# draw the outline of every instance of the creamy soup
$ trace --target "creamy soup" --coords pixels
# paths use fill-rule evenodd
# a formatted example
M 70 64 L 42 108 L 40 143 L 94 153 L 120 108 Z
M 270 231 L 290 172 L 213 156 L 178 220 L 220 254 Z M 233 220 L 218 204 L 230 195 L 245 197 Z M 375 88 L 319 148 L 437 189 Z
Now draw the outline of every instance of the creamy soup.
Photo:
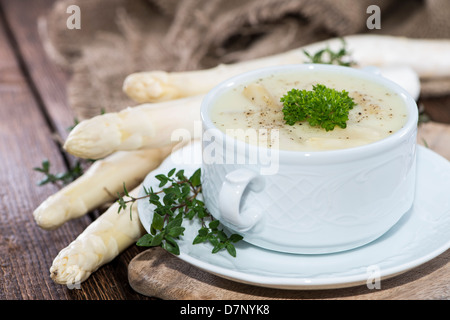
M 277 74 L 243 85 L 232 87 L 217 100 L 211 110 L 210 116 L 214 124 L 222 131 L 241 140 L 261 146 L 278 147 L 283 150 L 314 151 L 340 149 L 354 147 L 371 143 L 385 138 L 402 128 L 407 120 L 407 109 L 405 103 L 401 97 L 379 84 L 370 81 L 343 75 L 309 70 L 306 74 L 302 72 Z M 311 126 L 306 122 L 299 122 L 292 126 L 285 124 L 280 98 L 293 88 L 311 90 L 315 84 L 321 84 L 339 91 L 346 90 L 357 105 L 350 111 L 346 129 L 336 127 L 331 131 Z

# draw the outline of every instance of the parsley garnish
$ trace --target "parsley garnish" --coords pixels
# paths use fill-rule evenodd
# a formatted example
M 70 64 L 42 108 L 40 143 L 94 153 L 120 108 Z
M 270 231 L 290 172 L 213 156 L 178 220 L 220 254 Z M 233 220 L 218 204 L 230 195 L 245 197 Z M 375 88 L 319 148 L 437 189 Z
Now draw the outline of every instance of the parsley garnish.
M 198 219 L 201 223 L 201 227 L 198 231 L 198 234 L 193 241 L 193 244 L 208 242 L 213 246 L 212 253 L 216 253 L 224 249 L 232 256 L 236 257 L 236 250 L 234 244 L 244 238 L 236 233 L 229 236 L 220 228 L 219 230 L 220 222 L 212 217 L 205 206 L 204 202 L 197 198 L 201 192 L 200 169 L 196 170 L 188 179 L 185 175 L 184 170 L 171 169 L 167 175 L 159 174 L 154 177 L 160 182 L 159 184 L 160 190 L 154 192 L 153 188 L 148 189 L 144 187 L 145 195 L 138 198 L 130 196 L 124 184 L 124 195 L 128 197 L 127 199 L 120 195 L 117 201 L 119 205 L 119 212 L 127 207 L 128 202 L 132 204 L 139 199 L 148 198 L 149 203 L 155 206 L 149 233 L 142 236 L 137 242 L 138 246 L 152 247 L 159 246 L 176 255 L 180 255 L 180 251 L 177 241 L 181 235 L 182 236 L 185 229 L 182 225 L 183 219 Z
M 307 121 L 312 126 L 318 126 L 323 128 L 327 131 L 333 130 L 335 126 L 346 128 L 348 119 L 349 110 L 353 108 L 356 104 L 351 97 L 348 96 L 348 92 L 344 90 L 340 92 L 334 89 L 328 88 L 321 84 L 314 85 L 312 91 L 293 89 L 283 96 L 280 100 L 283 104 L 284 119 L 288 125 L 293 125 L 298 122 Z

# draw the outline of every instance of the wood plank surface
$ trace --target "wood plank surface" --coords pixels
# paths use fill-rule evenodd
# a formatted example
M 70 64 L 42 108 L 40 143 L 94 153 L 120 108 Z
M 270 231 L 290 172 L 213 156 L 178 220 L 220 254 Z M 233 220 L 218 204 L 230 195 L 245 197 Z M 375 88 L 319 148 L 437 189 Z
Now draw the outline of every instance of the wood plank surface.
M 424 99 L 419 99 L 419 105 L 422 105 L 424 109 L 424 113 L 428 119 L 434 122 L 450 124 L 450 95 L 440 97 L 431 97 Z
M 419 125 L 418 135 L 417 140 L 418 144 L 422 145 L 438 153 L 446 159 L 450 160 L 450 125 L 446 123 L 442 123 L 431 121 Z M 450 110 L 450 103 L 449 108 Z
M 450 283 L 449 279 L 450 269 L 450 250 L 425 264 L 393 278 L 380 280 L 380 289 L 370 289 L 365 285 L 339 289 L 317 290 L 285 290 L 260 287 L 241 283 L 222 278 L 202 270 L 185 262 L 158 247 L 149 249 L 135 257 L 129 265 L 129 272 L 130 282 L 135 290 L 143 294 L 169 300 L 270 300 L 315 299 L 342 300 L 385 300 L 450 299 Z
M 57 134 L 64 139 L 68 134 L 67 128 L 74 124 L 74 114 L 67 101 L 66 84 L 70 77 L 69 73 L 59 67 L 48 58 L 43 46 L 41 37 L 39 36 L 38 19 L 47 12 L 55 1 L 51 0 L 18 1 L 10 0 L 1 0 L 2 6 L 5 13 L 5 17 L 7 25 L 12 35 L 12 44 L 18 52 L 17 55 L 22 64 L 22 70 L 25 74 L 25 76 L 31 79 L 30 88 L 34 93 L 38 102 L 45 106 L 44 112 Z
M 0 299 L 60 299 L 69 297 L 68 292 L 52 283 L 48 276 L 48 270 L 54 255 L 90 222 L 86 219 L 65 226 L 61 229 L 50 233 L 41 230 L 33 220 L 32 213 L 36 205 L 57 190 L 52 186 L 37 189 L 36 182 L 41 177 L 31 169 L 39 165 L 43 158 L 51 159 L 55 170 L 65 170 L 65 165 L 57 146 L 51 138 L 51 133 L 26 79 L 22 73 L 14 52 L 11 48 L 3 19 L 0 23 L 0 135 L 0 185 L 1 191 L 0 214 L 0 265 L 1 269 L 0 284 Z
M 127 278 L 127 264 L 140 250 L 133 246 L 95 274 L 78 288 L 71 288 L 54 284 L 49 275 L 49 269 L 54 258 L 60 250 L 70 244 L 92 221 L 93 215 L 70 221 L 57 230 L 49 231 L 41 230 L 36 224 L 32 216 L 33 210 L 49 196 L 57 191 L 56 186 L 48 185 L 37 187 L 36 182 L 44 177 L 31 169 L 41 165 L 42 160 L 50 159 L 52 172 L 63 172 L 67 170 L 68 162 L 54 138 L 55 134 L 63 138 L 67 133 L 67 127 L 73 124 L 74 119 L 73 114 L 66 101 L 66 82 L 69 77 L 64 71 L 58 69 L 45 55 L 37 31 L 37 18 L 51 6 L 54 0 L 18 1 L 0 1 L 0 132 L 1 195 L 0 214 L 0 299 L 149 299 L 132 291 Z

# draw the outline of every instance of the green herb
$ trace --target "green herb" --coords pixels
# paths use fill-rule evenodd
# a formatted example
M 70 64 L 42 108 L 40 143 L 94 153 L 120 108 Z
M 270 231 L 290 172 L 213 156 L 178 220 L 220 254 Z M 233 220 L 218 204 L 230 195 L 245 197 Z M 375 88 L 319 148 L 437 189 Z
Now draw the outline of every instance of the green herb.
M 32 169 L 42 173 L 46 176 L 36 183 L 40 186 L 50 183 L 58 186 L 59 187 L 65 186 L 79 177 L 84 173 L 84 168 L 89 164 L 90 164 L 96 161 L 92 159 L 84 159 L 78 158 L 74 166 L 70 167 L 66 172 L 54 173 L 56 174 L 50 172 L 50 162 L 46 159 L 41 162 L 41 167 L 36 167 Z M 67 129 L 69 132 L 75 128 L 80 122 L 77 117 L 73 117 L 73 125 L 69 126 Z M 105 114 L 105 109 L 100 109 L 100 114 Z
M 80 122 L 76 116 L 73 120 L 73 125 L 69 126 L 66 130 L 69 132 L 73 130 Z
M 351 97 L 348 96 L 348 92 L 344 90 L 340 92 L 320 84 L 314 85 L 312 91 L 293 89 L 283 96 L 280 100 L 283 104 L 284 119 L 288 125 L 293 125 L 298 122 L 307 121 L 312 126 L 318 126 L 323 128 L 327 131 L 333 130 L 335 126 L 346 128 L 348 118 L 349 110 L 353 108 L 356 104 Z
M 356 63 L 350 59 L 350 54 L 347 50 L 345 40 L 341 39 L 342 43 L 342 47 L 336 52 L 327 47 L 324 49 L 322 49 L 313 54 L 311 54 L 305 50 L 303 50 L 304 53 L 309 60 L 307 63 L 328 64 L 333 64 L 350 67 Z
M 426 111 L 424 106 L 423 103 L 419 103 L 418 106 L 418 125 L 429 122 L 431 119 L 429 115 Z
M 73 124 L 65 129 L 69 132 L 73 130 L 80 122 L 78 118 L 76 117 L 74 117 L 73 120 Z M 103 108 L 101 108 L 100 111 L 100 115 L 104 115 L 106 112 L 107 111 Z
M 74 166 L 65 172 L 55 173 L 50 173 L 50 167 L 51 165 L 48 159 L 41 162 L 41 167 L 36 167 L 32 169 L 42 173 L 46 176 L 37 183 L 40 186 L 49 183 L 60 186 L 65 185 L 71 182 L 83 174 L 83 169 L 81 165 L 80 161 L 77 161 Z
M 128 197 L 127 199 L 120 195 L 117 201 L 119 205 L 118 212 L 126 209 L 130 202 L 132 206 L 138 199 L 148 198 L 149 203 L 155 207 L 149 233 L 146 234 L 137 241 L 137 245 L 149 247 L 160 246 L 172 253 L 178 255 L 180 252 L 177 241 L 183 235 L 185 228 L 181 226 L 184 219 L 192 220 L 197 218 L 201 223 L 201 227 L 198 231 L 197 235 L 193 241 L 193 244 L 208 242 L 213 246 L 212 253 L 216 253 L 224 249 L 232 256 L 236 257 L 236 250 L 234 244 L 244 238 L 236 233 L 229 236 L 221 229 L 219 229 L 220 222 L 212 217 L 205 206 L 204 202 L 197 198 L 201 192 L 200 169 L 196 170 L 188 179 L 185 175 L 184 170 L 171 169 L 167 175 L 161 174 L 154 176 L 159 182 L 159 190 L 154 192 L 153 188 L 148 189 L 144 188 L 145 195 L 141 197 L 131 197 L 124 184 L 124 195 Z

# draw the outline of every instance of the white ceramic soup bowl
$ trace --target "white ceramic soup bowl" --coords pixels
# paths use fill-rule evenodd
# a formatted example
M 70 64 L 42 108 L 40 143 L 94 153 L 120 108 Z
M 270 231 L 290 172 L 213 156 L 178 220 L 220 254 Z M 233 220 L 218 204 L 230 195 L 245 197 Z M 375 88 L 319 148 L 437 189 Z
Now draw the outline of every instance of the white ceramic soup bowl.
M 236 76 L 218 85 L 207 94 L 202 103 L 201 114 L 203 128 L 202 149 L 202 188 L 205 204 L 212 215 L 231 231 L 243 235 L 245 241 L 257 246 L 278 251 L 302 254 L 318 254 L 331 253 L 355 248 L 371 242 L 389 230 L 412 206 L 415 190 L 416 144 L 418 113 L 416 102 L 403 88 L 373 72 L 338 66 L 305 64 L 273 67 L 256 70 Z M 398 131 L 386 138 L 366 145 L 338 150 L 307 152 L 279 150 L 252 145 L 236 139 L 217 129 L 210 117 L 211 107 L 227 91 L 238 85 L 273 74 L 296 71 L 320 71 L 336 73 L 378 83 L 391 92 L 397 93 L 405 103 L 408 112 L 406 124 Z

